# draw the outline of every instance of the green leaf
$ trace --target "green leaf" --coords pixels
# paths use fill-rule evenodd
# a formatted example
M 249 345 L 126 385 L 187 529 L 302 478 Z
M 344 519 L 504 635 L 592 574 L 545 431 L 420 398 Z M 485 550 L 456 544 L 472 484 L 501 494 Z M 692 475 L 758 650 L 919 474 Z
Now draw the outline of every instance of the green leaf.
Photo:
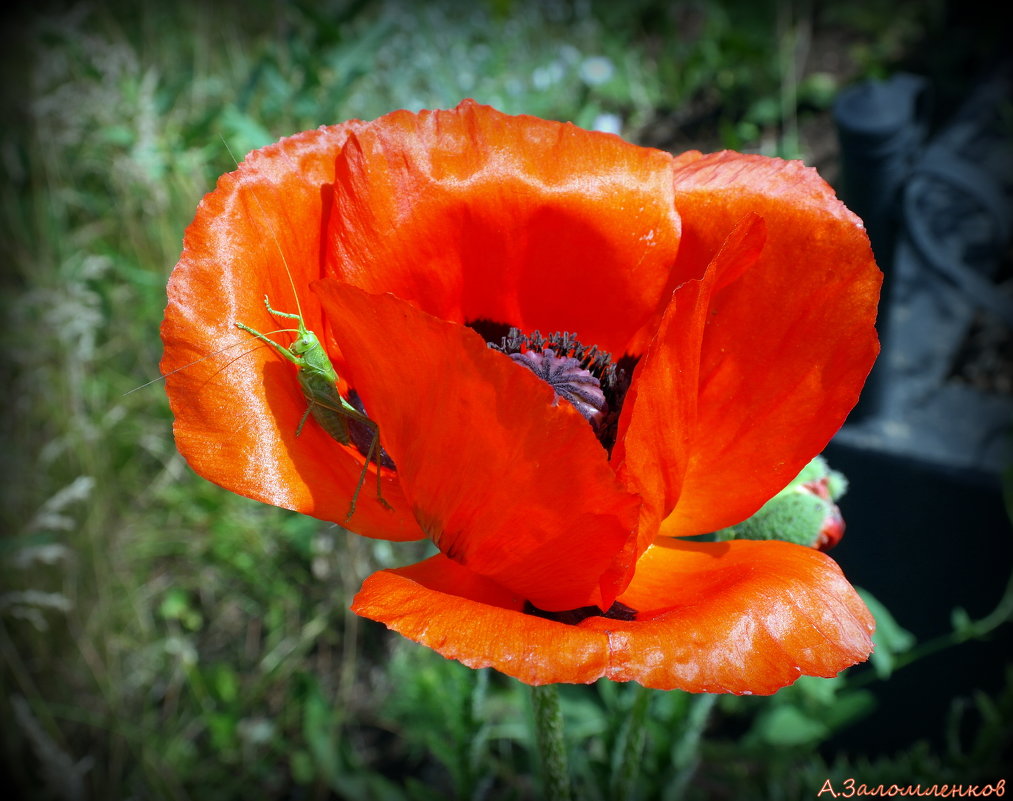
M 237 698 L 239 689 L 237 676 L 230 666 L 224 663 L 219 663 L 213 667 L 211 678 L 212 685 L 219 698 L 226 704 L 232 704 Z
M 797 89 L 799 104 L 807 103 L 821 109 L 830 108 L 839 90 L 837 79 L 833 74 L 825 72 L 815 72 L 805 77 L 800 83 Z
M 179 620 L 186 614 L 189 609 L 189 601 L 188 594 L 181 588 L 174 587 L 169 589 L 159 607 L 159 613 L 165 620 Z
M 792 685 L 792 689 L 800 695 L 804 701 L 821 706 L 829 706 L 835 702 L 838 691 L 844 686 L 844 679 L 839 676 L 828 678 L 812 676 L 802 676 Z
M 307 680 L 308 685 L 304 701 L 303 722 L 303 734 L 317 772 L 332 788 L 336 779 L 338 745 L 333 710 L 323 696 L 314 677 Z
M 227 713 L 213 713 L 206 718 L 213 748 L 218 752 L 219 757 L 235 756 L 229 753 L 235 750 L 237 743 L 236 737 L 237 721 L 234 715 Z
M 230 148 L 237 159 L 241 160 L 242 156 L 254 149 L 270 144 L 277 138 L 257 121 L 233 106 L 227 106 L 222 115 L 222 125 L 228 133 L 227 138 Z
M 765 743 L 777 746 L 795 746 L 821 742 L 831 731 L 826 724 L 810 717 L 799 709 L 791 706 L 780 706 L 770 708 L 758 718 L 753 728 L 753 734 L 758 737 Z
M 875 648 L 870 660 L 879 677 L 885 679 L 891 675 L 895 664 L 895 656 L 910 651 L 916 644 L 916 637 L 905 629 L 895 620 L 886 607 L 867 591 L 856 587 L 857 591 L 872 613 L 876 621 L 876 630 L 872 637 Z
M 961 639 L 973 637 L 975 627 L 974 623 L 967 612 L 963 607 L 956 607 L 951 610 L 950 620 L 953 630 Z
M 292 751 L 289 761 L 291 774 L 295 782 L 300 785 L 306 785 L 311 783 L 315 776 L 313 761 L 308 752 L 302 749 Z
M 830 730 L 836 730 L 857 720 L 870 713 L 877 706 L 874 694 L 867 690 L 849 690 L 839 694 L 832 705 L 820 717 Z

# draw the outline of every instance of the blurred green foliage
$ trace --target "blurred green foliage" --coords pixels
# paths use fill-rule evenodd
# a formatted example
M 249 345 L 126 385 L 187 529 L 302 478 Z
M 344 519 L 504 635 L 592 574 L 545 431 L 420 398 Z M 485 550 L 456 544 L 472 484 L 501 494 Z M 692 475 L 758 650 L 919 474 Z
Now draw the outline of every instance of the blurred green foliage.
M 6 126 L 0 135 L 0 236 L 4 245 L 2 375 L 5 392 L 0 617 L 3 741 L 7 777 L 39 798 L 346 798 L 350 799 L 529 798 L 537 795 L 525 689 L 499 675 L 473 671 L 404 642 L 346 611 L 350 598 L 371 570 L 420 558 L 423 548 L 365 541 L 331 526 L 231 495 L 192 475 L 174 449 L 168 407 L 157 378 L 165 282 L 197 203 L 237 156 L 295 131 L 400 108 L 451 106 L 467 95 L 498 107 L 657 140 L 659 120 L 674 148 L 696 142 L 806 156 L 798 120 L 828 107 L 842 81 L 885 71 L 935 20 L 920 2 L 885 3 L 857 21 L 805 4 L 486 0 L 429 3 L 304 0 L 296 3 L 75 3 L 27 12 L 11 22 L 3 51 Z M 805 680 L 771 699 L 721 698 L 715 714 L 742 734 L 700 741 L 714 698 L 652 692 L 638 791 L 641 798 L 709 797 L 708 786 L 737 797 L 809 798 L 826 777 L 859 768 L 823 762 L 816 747 L 868 708 L 868 693 L 839 680 Z M 608 798 L 623 767 L 614 760 L 638 688 L 605 683 L 562 689 L 574 771 L 581 798 Z M 949 763 L 918 747 L 891 764 L 938 772 L 995 760 L 1012 703 L 1010 690 L 999 699 L 975 698 L 978 739 L 963 740 L 955 723 Z M 913 645 L 880 609 L 880 675 Z M 696 769 L 705 783 L 687 784 Z

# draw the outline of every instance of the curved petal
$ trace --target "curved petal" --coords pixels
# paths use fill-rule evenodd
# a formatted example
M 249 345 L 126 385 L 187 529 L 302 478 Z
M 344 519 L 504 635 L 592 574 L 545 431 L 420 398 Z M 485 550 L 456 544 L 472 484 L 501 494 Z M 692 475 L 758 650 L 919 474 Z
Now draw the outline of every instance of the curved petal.
M 584 624 L 609 633 L 611 652 L 610 679 L 633 680 L 662 689 L 678 688 L 695 692 L 771 694 L 802 675 L 829 677 L 869 656 L 874 619 L 833 560 L 817 550 L 782 542 L 689 543 L 661 538 L 639 560 L 634 581 L 619 601 L 640 611 L 635 621 L 626 623 L 590 617 Z
M 486 320 L 544 332 L 570 331 L 618 357 L 624 353 L 633 334 L 653 316 L 673 284 L 671 273 L 679 241 L 679 219 L 673 202 L 670 154 L 627 144 L 617 137 L 527 116 L 509 116 L 467 100 L 454 110 L 393 113 L 354 133 L 338 160 L 333 202 L 342 213 L 333 217 L 327 232 L 332 274 L 374 293 L 390 291 L 438 317 L 459 322 Z
M 854 405 L 879 349 L 874 324 L 882 275 L 876 266 L 862 222 L 842 205 L 815 171 L 799 163 L 730 153 L 707 156 L 692 154 L 680 159 L 675 174 L 676 200 L 684 225 L 678 260 L 689 273 L 711 260 L 735 224 L 751 211 L 766 222 L 767 241 L 756 265 L 714 292 L 701 350 L 697 422 L 679 502 L 661 531 L 672 536 L 699 534 L 732 525 L 748 517 L 793 478 L 825 446 Z
M 440 555 L 410 567 L 377 572 L 368 578 L 351 606 L 357 614 L 383 623 L 405 636 L 473 668 L 491 667 L 530 684 L 558 682 L 585 683 L 604 677 L 620 681 L 636 681 L 647 687 L 705 692 L 770 694 L 803 675 L 831 676 L 868 656 L 871 650 L 872 617 L 833 561 L 815 550 L 778 542 L 695 544 L 664 540 L 647 551 L 637 567 L 636 579 L 620 600 L 643 611 L 631 622 L 591 616 L 575 626 L 523 613 L 523 600 Z
M 355 449 L 339 445 L 311 420 L 297 439 L 294 434 L 307 406 L 296 379 L 295 367 L 273 350 L 235 327 L 240 322 L 265 333 L 291 328 L 295 320 L 273 318 L 264 307 L 265 294 L 275 309 L 294 314 L 300 307 L 309 330 L 323 331 L 319 304 L 306 287 L 321 274 L 321 234 L 327 210 L 320 189 L 333 180 L 335 157 L 358 122 L 296 135 L 250 155 L 236 171 L 220 178 L 217 188 L 203 199 L 185 236 L 183 253 L 169 280 L 167 307 L 161 330 L 165 351 L 161 366 L 175 419 L 174 430 L 179 450 L 198 473 L 221 486 L 252 498 L 343 524 L 365 459 Z M 397 511 L 384 510 L 367 484 L 360 497 L 355 516 L 347 525 L 364 535 L 400 540 L 424 537 L 401 496 L 396 475 L 383 472 L 384 495 Z M 288 345 L 293 334 L 279 333 L 274 338 Z
M 555 404 L 552 388 L 504 354 L 493 350 L 469 327 L 435 318 L 393 295 L 373 295 L 332 278 L 314 284 L 326 310 L 334 336 L 346 357 L 348 375 L 372 417 L 380 426 L 382 442 L 396 463 L 403 490 L 420 526 L 446 555 L 544 609 L 564 609 L 590 604 L 609 604 L 622 588 L 630 557 L 626 545 L 634 537 L 639 500 L 621 488 L 592 429 L 570 403 Z
M 523 613 L 523 600 L 440 554 L 420 563 L 399 569 L 378 571 L 366 579 L 351 608 L 358 615 L 381 622 L 406 637 L 473 668 L 492 667 L 529 684 L 537 685 L 562 682 L 589 683 L 604 675 L 607 663 L 607 639 L 599 633 L 565 625 Z
M 619 422 L 617 442 L 612 455 L 612 464 L 628 487 L 642 498 L 637 551 L 638 556 L 650 545 L 657 533 L 660 522 L 670 513 L 678 500 L 691 453 L 696 426 L 701 342 L 709 317 L 711 296 L 716 288 L 735 279 L 756 262 L 764 244 L 765 228 L 764 219 L 749 213 L 732 231 L 700 280 L 688 282 L 676 292 L 646 353 L 637 365 Z

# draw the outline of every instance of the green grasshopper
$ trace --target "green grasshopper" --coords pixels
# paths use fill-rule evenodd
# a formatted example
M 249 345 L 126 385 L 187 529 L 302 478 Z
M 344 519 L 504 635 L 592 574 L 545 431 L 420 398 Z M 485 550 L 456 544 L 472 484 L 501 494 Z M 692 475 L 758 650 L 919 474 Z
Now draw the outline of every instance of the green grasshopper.
M 240 322 L 235 323 L 236 327 L 263 341 L 297 367 L 297 379 L 308 406 L 296 429 L 296 437 L 300 435 L 310 414 L 332 438 L 344 446 L 351 443 L 350 422 L 356 422 L 367 428 L 372 436 L 345 521 L 349 521 L 355 513 L 357 500 L 366 478 L 370 461 L 375 461 L 377 468 L 377 499 L 387 510 L 392 508 L 382 496 L 380 471 L 382 452 L 379 441 L 379 427 L 374 421 L 343 398 L 337 388 L 338 376 L 324 348 L 316 334 L 306 328 L 302 315 L 283 312 L 273 309 L 266 295 L 264 301 L 268 312 L 274 317 L 298 320 L 298 327 L 294 329 L 281 329 L 272 333 L 291 332 L 298 336 L 287 348 L 262 333 Z

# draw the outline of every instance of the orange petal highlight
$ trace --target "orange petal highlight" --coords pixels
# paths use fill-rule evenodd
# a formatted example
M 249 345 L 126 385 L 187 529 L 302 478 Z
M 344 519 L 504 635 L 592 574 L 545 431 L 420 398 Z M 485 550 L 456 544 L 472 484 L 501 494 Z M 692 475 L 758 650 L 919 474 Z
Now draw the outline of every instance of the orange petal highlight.
M 307 284 L 321 275 L 321 234 L 326 213 L 320 188 L 333 180 L 335 157 L 358 122 L 292 136 L 250 155 L 237 171 L 221 177 L 215 190 L 204 198 L 185 236 L 183 253 L 168 283 L 169 299 L 161 331 L 166 353 L 161 364 L 175 421 L 174 428 L 178 448 L 198 474 L 228 489 L 252 498 L 344 525 L 364 459 L 355 449 L 337 444 L 311 419 L 298 439 L 294 432 L 308 405 L 297 384 L 295 367 L 267 346 L 234 327 L 239 321 L 264 333 L 292 327 L 294 320 L 272 318 L 263 306 L 266 294 L 276 310 L 294 313 L 301 307 L 308 329 L 324 334 L 319 304 Z M 349 527 L 362 534 L 396 540 L 418 539 L 423 537 L 401 494 L 395 473 L 383 472 L 383 493 L 396 512 L 385 511 L 376 501 L 373 477 L 368 477 Z M 293 341 L 291 333 L 276 333 L 272 338 L 286 345 Z
M 527 116 L 510 116 L 467 100 L 453 110 L 391 113 L 353 135 L 338 160 L 333 203 L 342 213 L 333 217 L 327 233 L 332 273 L 375 294 L 390 291 L 438 317 L 462 323 L 484 319 L 531 330 L 577 332 L 582 341 L 621 356 L 635 333 L 662 306 L 673 283 L 688 279 L 671 276 L 679 240 L 679 220 L 673 198 L 670 154 L 631 145 L 614 136 Z
M 592 617 L 572 626 L 523 613 L 523 600 L 440 555 L 410 567 L 377 572 L 368 578 L 351 606 L 357 614 L 381 622 L 405 636 L 473 668 L 491 667 L 530 684 L 590 682 L 603 677 L 619 681 L 636 681 L 649 688 L 767 695 L 805 675 L 832 676 L 871 653 L 872 618 L 833 560 L 811 549 L 780 542 L 700 544 L 664 540 L 644 553 L 633 584 L 619 600 L 644 610 L 633 622 Z
M 434 318 L 393 295 L 373 295 L 330 278 L 315 285 L 329 317 L 334 336 L 348 358 L 347 370 L 371 417 L 379 423 L 383 443 L 397 465 L 402 487 L 420 525 L 446 555 L 544 609 L 565 609 L 588 604 L 609 603 L 623 587 L 628 565 L 625 546 L 634 537 L 639 501 L 620 487 L 590 426 L 568 402 L 554 404 L 552 388 L 505 355 L 493 350 L 470 328 Z
M 819 551 L 785 542 L 689 543 L 661 538 L 638 561 L 634 583 L 618 600 L 641 611 L 637 620 L 629 623 L 590 618 L 585 624 L 609 632 L 612 655 L 609 679 L 634 680 L 659 689 L 677 688 L 697 692 L 770 694 L 802 675 L 829 677 L 869 656 L 874 619 L 833 560 Z
M 679 502 L 661 532 L 674 536 L 698 534 L 741 522 L 784 486 L 824 447 L 851 410 L 879 350 L 874 324 L 881 280 L 862 223 L 842 205 L 815 171 L 798 163 L 730 153 L 699 157 L 696 153 L 680 159 L 675 175 L 677 203 L 684 225 L 679 260 L 690 273 L 718 251 L 733 226 L 747 213 L 758 213 L 766 222 L 767 240 L 757 264 L 714 293 L 702 342 L 697 421 Z

